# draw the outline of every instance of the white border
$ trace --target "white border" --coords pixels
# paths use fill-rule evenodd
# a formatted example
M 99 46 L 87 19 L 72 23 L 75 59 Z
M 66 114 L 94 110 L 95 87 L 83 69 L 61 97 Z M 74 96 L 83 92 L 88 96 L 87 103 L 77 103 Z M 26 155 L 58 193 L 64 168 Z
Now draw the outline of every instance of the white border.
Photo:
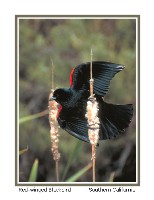
M 113 18 L 110 14 L 109 18 L 107 15 L 105 17 L 101 16 L 91 15 L 91 17 L 86 17 L 89 15 L 84 16 L 83 14 L 83 17 L 79 15 L 79 17 L 71 15 L 69 16 L 49 16 L 38 16 L 38 18 L 36 14 L 36 16 L 19 16 L 17 19 L 17 68 L 17 95 L 17 124 L 19 125 L 19 20 L 22 19 L 136 19 L 136 182 L 94 182 L 96 183 L 90 182 L 57 182 L 59 183 L 53 182 L 30 182 L 32 183 L 26 182 L 19 182 L 19 150 L 19 127 L 18 125 L 17 128 L 17 162 L 17 171 L 17 185 L 23 185 L 35 186 L 39 185 L 43 186 L 47 186 L 51 184 L 51 186 L 57 185 L 61 186 L 64 184 L 68 186 L 73 185 L 78 186 L 76 185 L 82 186 L 86 185 L 93 186 L 93 185 L 100 186 L 112 186 L 110 187 L 117 186 L 121 186 L 125 185 L 132 186 L 136 186 L 140 183 L 138 182 L 140 178 L 139 176 L 138 178 L 138 167 L 140 166 L 138 162 L 138 157 L 140 152 L 138 152 L 138 143 L 141 141 L 138 141 L 139 137 L 138 134 L 140 134 L 138 128 L 139 124 L 138 107 L 139 107 L 138 102 L 139 97 L 138 96 L 138 91 L 139 87 L 138 83 L 139 79 L 138 68 L 140 67 L 138 61 L 139 57 L 138 40 L 139 40 L 138 35 L 139 30 L 138 29 L 138 24 L 139 22 L 136 14 L 129 17 L 126 17 L 125 15 L 121 17 L 113 15 Z

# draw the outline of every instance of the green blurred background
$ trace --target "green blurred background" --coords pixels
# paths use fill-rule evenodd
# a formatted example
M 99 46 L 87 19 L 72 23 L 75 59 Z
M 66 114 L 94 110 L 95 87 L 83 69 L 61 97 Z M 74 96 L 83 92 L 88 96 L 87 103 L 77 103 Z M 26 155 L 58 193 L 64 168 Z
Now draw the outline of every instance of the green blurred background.
M 96 168 L 96 181 L 101 182 L 107 181 L 122 182 L 132 182 L 136 181 L 136 111 L 136 19 L 130 19 L 42 19 L 36 18 L 34 19 L 20 19 L 19 22 L 19 116 L 20 120 L 19 133 L 19 149 L 22 150 L 28 146 L 28 151 L 19 156 L 19 182 L 28 182 L 32 166 L 35 159 L 38 159 L 38 171 L 36 177 L 37 182 L 56 182 L 55 169 L 55 164 L 50 150 L 51 146 L 50 140 L 48 116 L 47 114 L 41 117 L 31 120 L 25 120 L 25 117 L 41 112 L 48 109 L 48 97 L 51 87 L 51 57 L 54 63 L 55 88 L 62 87 L 69 87 L 69 76 L 71 69 L 80 63 L 90 61 L 90 49 L 93 48 L 93 60 L 101 60 L 124 64 L 127 67 L 121 72 L 115 76 L 110 85 L 110 89 L 104 101 L 120 104 L 134 103 L 134 115 L 129 128 L 124 136 L 114 140 L 101 141 L 97 149 Z M 60 129 L 60 149 L 61 157 L 59 165 L 60 181 L 65 181 L 69 178 L 88 165 L 91 161 L 91 148 L 90 144 L 78 140 L 64 131 Z M 88 182 L 92 181 L 90 169 L 75 180 L 81 182 Z

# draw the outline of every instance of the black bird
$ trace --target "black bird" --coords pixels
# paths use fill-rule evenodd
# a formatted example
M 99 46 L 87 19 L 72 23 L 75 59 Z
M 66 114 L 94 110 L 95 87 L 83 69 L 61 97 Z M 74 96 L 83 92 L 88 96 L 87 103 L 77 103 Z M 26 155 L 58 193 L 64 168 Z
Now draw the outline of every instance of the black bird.
M 53 100 L 57 101 L 60 105 L 58 112 L 57 119 L 60 127 L 69 133 L 77 138 L 86 142 L 89 142 L 88 133 L 87 120 L 85 117 L 86 111 L 87 101 L 90 95 L 89 89 L 90 87 L 90 62 L 86 62 L 88 63 L 83 63 L 74 68 L 73 69 L 70 75 L 70 88 L 61 88 L 55 90 L 53 96 L 49 101 Z M 105 95 L 108 91 L 110 82 L 114 75 L 124 69 L 124 65 L 107 62 L 101 61 L 94 61 L 92 64 L 93 68 L 92 73 L 94 81 L 94 92 L 99 108 L 98 116 L 100 121 L 100 129 L 99 134 L 100 140 L 112 139 L 124 133 L 126 128 L 128 127 L 131 121 L 133 114 L 133 104 L 121 105 L 116 105 L 107 103 L 103 100 Z

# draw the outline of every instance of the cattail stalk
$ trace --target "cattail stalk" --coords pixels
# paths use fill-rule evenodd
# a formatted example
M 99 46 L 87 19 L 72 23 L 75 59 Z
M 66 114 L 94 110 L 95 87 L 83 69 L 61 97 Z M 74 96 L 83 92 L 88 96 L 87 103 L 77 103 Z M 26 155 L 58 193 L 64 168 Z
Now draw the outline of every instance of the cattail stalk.
M 48 105 L 49 111 L 49 116 L 50 130 L 51 146 L 52 146 L 51 149 L 53 156 L 54 161 L 55 159 L 56 169 L 56 177 L 58 183 L 59 181 L 59 162 L 60 156 L 58 144 L 59 144 L 59 135 L 58 130 L 59 132 L 59 126 L 57 121 L 57 117 L 55 116 L 57 116 L 58 108 L 58 103 L 56 101 L 52 100 L 53 101 L 49 101 L 49 107 Z M 54 85 L 53 80 L 53 62 L 52 65 L 52 87 L 53 89 L 53 83 Z M 50 92 L 49 99 L 53 96 L 53 94 L 54 90 L 52 89 L 51 90 L 51 94 Z
M 92 172 L 93 182 L 97 181 L 96 180 L 95 175 L 95 171 L 96 153 L 96 147 L 98 143 L 99 139 L 99 124 L 100 124 L 98 116 L 98 104 L 95 97 L 94 96 L 93 91 L 93 87 L 94 81 L 92 77 L 92 48 L 91 50 L 91 55 L 90 72 L 90 96 L 87 102 L 87 110 L 86 115 L 88 126 L 88 134 L 90 142 L 92 146 Z
M 57 102 L 53 100 L 54 101 L 49 101 L 49 115 L 50 131 L 51 144 L 52 144 L 51 150 L 53 155 L 53 159 L 55 160 L 56 166 L 56 173 L 57 183 L 59 180 L 59 176 L 58 163 L 60 158 L 59 147 L 58 149 L 59 139 L 59 135 L 58 130 L 59 128 L 58 123 L 56 118 L 58 109 L 57 106 L 58 106 Z M 51 92 L 49 96 L 49 100 L 53 95 L 53 90 L 51 90 Z
M 90 53 L 91 57 L 90 68 L 90 96 L 93 97 L 93 87 L 94 81 L 92 77 L 92 57 L 93 55 L 92 51 L 92 47 L 91 49 L 91 55 Z

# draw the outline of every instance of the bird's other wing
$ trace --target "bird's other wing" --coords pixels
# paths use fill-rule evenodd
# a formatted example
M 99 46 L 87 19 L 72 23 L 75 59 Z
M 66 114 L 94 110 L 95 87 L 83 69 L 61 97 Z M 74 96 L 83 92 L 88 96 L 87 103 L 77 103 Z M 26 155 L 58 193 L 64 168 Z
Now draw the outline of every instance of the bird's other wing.
M 101 106 L 100 107 L 99 113 L 100 123 L 100 128 L 101 132 L 100 135 L 100 139 L 111 139 L 119 136 L 120 135 L 125 133 L 127 131 L 125 131 L 129 126 L 130 123 L 133 116 L 133 106 L 132 104 L 120 105 L 116 105 L 104 102 L 100 96 L 99 101 Z
M 68 133 L 81 140 L 87 142 L 89 142 L 88 133 L 87 123 L 86 119 L 77 117 L 78 116 L 74 116 L 68 115 L 68 112 L 67 112 L 63 109 L 62 108 L 57 119 L 59 124 L 61 128 L 68 132 Z
M 118 64 L 102 61 L 96 61 L 92 62 L 92 74 L 94 81 L 94 93 L 96 94 L 104 97 L 108 91 L 110 82 L 111 80 L 115 75 L 117 73 L 124 69 L 124 65 Z M 89 82 L 90 78 L 90 62 L 86 62 L 88 63 L 83 63 L 72 69 L 70 76 L 70 86 L 74 89 L 76 90 L 85 89 L 89 90 L 90 86 Z

